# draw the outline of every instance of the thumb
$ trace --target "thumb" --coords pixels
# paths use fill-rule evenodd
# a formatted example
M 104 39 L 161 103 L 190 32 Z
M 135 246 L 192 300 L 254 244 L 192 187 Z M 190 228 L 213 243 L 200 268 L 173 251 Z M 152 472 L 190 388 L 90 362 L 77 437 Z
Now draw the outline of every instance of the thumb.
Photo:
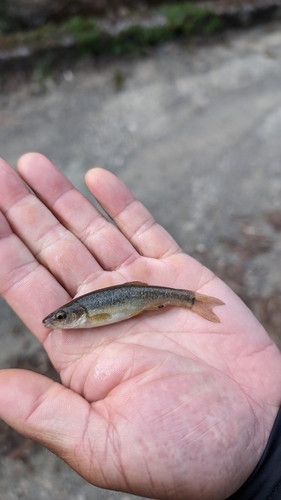
M 0 371 L 0 418 L 20 433 L 40 443 L 59 456 L 82 475 L 87 478 L 87 470 L 81 472 L 81 457 L 78 452 L 83 453 L 83 438 L 87 429 L 89 414 L 91 408 L 88 402 L 76 393 L 60 384 L 49 379 L 45 376 L 23 370 L 12 369 Z

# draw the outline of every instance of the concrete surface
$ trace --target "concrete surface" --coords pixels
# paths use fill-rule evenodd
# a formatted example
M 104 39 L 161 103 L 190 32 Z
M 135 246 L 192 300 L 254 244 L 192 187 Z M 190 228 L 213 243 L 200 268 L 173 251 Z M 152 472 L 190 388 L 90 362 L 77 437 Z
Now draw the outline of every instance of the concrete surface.
M 146 58 L 138 59 L 77 63 L 54 78 L 48 78 L 43 87 L 33 80 L 0 97 L 1 112 L 0 129 L 1 155 L 13 165 L 21 154 L 29 150 L 39 151 L 49 156 L 80 190 L 88 196 L 83 181 L 84 173 L 93 166 L 104 166 L 123 179 L 154 215 L 173 235 L 184 249 L 209 265 L 229 283 L 251 307 L 268 329 L 277 344 L 281 347 L 281 174 L 281 39 L 280 22 L 242 32 L 229 32 L 223 40 L 183 46 L 172 43 L 163 46 Z M 0 433 L 0 500 L 66 499 L 87 500 L 97 498 L 126 500 L 131 496 L 99 490 L 89 485 L 49 452 L 12 434 L 4 427 Z M 34 366 L 34 358 L 39 357 L 36 367 L 44 373 L 49 369 L 47 361 L 30 334 L 2 301 L 0 307 L 1 366 Z M 115 87 L 116 74 L 124 78 L 124 87 L 118 92 Z

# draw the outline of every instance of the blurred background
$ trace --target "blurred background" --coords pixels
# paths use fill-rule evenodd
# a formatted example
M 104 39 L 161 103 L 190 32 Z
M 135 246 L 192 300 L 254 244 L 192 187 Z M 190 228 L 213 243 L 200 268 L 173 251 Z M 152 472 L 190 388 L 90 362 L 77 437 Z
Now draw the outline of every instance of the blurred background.
M 280 348 L 281 343 L 281 10 L 279 1 L 217 0 L 191 3 L 183 2 L 93 1 L 1 0 L 0 5 L 0 155 L 14 167 L 19 156 L 28 151 L 38 151 L 48 156 L 86 196 L 90 197 L 84 184 L 84 173 L 95 165 L 107 168 L 121 178 L 152 213 L 157 221 L 171 233 L 184 250 L 208 266 L 228 283 L 257 316 Z M 22 437 L 0 421 L 0 499 L 47 500 L 65 500 L 115 499 L 130 500 L 130 495 L 100 490 L 88 484 L 59 459 L 38 445 Z M 18 367 L 37 371 L 53 378 L 57 377 L 44 351 L 1 298 L 0 305 L 0 367 Z

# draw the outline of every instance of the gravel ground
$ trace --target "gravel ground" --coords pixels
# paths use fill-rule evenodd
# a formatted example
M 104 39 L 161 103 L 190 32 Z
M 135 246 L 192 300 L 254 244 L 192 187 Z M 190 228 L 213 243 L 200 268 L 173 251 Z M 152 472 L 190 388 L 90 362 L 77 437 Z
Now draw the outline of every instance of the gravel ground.
M 34 77 L 28 80 L 20 73 L 10 75 L 6 90 L 0 96 L 1 117 L 0 124 L 1 155 L 13 165 L 21 154 L 33 149 L 45 154 L 88 196 L 83 179 L 85 172 L 93 166 L 103 166 L 122 178 L 152 212 L 157 220 L 169 230 L 184 249 L 208 265 L 231 285 L 261 320 L 281 348 L 281 265 L 281 39 L 280 22 L 244 31 L 229 32 L 222 38 L 203 43 L 199 41 L 183 45 L 168 43 L 141 59 L 90 60 L 72 64 L 41 82 Z M 56 457 L 36 444 L 19 436 L 2 423 L 0 427 L 0 499 L 51 500 L 130 499 L 130 496 L 97 489 L 87 483 Z M 38 344 L 2 300 L 0 304 L 1 367 L 19 366 L 55 377 L 52 367 Z

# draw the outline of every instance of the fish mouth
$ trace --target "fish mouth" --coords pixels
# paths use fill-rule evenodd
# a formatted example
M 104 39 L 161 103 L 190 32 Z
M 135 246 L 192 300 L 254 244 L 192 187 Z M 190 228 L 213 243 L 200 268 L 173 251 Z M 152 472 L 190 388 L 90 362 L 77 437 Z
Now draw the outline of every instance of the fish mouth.
M 52 315 L 49 315 L 45 317 L 42 321 L 42 322 L 46 328 L 52 328 L 52 329 L 56 327 L 54 324 L 54 320 Z
M 55 328 L 54 327 L 54 325 L 50 322 L 43 320 L 42 322 L 46 328 L 51 329 Z

